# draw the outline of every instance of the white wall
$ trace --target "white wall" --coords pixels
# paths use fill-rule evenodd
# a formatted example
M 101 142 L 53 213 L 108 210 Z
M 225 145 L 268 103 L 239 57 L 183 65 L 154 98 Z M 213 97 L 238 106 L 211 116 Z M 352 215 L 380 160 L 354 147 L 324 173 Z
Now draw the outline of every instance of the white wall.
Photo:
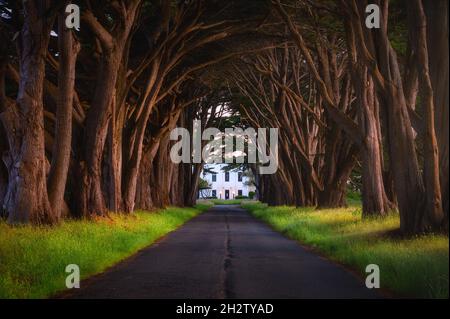
M 243 184 L 249 179 L 243 175 L 242 182 L 238 181 L 238 171 L 229 171 L 229 177 L 230 177 L 228 182 L 225 181 L 225 172 L 220 169 L 227 164 L 210 164 L 205 166 L 217 173 L 215 182 L 212 181 L 212 174 L 206 174 L 202 173 L 201 177 L 207 181 L 211 186 L 211 196 L 213 196 L 213 190 L 217 191 L 216 192 L 216 197 L 220 199 L 225 199 L 225 194 L 227 189 L 229 192 L 229 199 L 232 199 L 236 196 L 238 196 L 238 191 L 242 189 L 242 196 L 247 196 L 250 191 L 255 191 L 255 186 L 248 186 Z

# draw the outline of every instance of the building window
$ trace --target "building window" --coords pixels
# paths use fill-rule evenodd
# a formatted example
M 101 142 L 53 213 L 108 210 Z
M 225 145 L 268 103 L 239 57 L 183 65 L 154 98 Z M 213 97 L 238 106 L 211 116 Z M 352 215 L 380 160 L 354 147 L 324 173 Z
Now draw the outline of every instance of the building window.
M 212 174 L 212 182 L 216 182 L 217 180 L 217 174 Z
M 212 197 L 217 197 L 217 195 L 216 190 L 212 190 Z
M 242 190 L 238 190 L 238 196 L 242 196 L 243 193 Z
M 229 172 L 225 172 L 225 182 L 229 182 L 230 176 L 229 177 Z
M 241 182 L 242 182 L 243 175 L 242 172 L 238 172 L 238 181 Z

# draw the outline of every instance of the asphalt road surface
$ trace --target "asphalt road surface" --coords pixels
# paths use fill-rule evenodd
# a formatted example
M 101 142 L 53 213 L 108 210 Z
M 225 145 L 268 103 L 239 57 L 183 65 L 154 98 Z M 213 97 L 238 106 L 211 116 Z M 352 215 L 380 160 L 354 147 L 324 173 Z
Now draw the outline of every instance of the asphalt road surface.
M 263 298 L 268 299 L 287 298 L 379 298 L 375 291 L 367 289 L 361 280 L 343 268 L 307 250 L 295 242 L 274 231 L 268 226 L 253 217 L 246 211 L 236 206 L 216 206 L 208 211 L 192 219 L 180 228 L 154 244 L 102 274 L 81 282 L 81 288 L 71 290 L 60 297 L 67 298 L 203 298 Z

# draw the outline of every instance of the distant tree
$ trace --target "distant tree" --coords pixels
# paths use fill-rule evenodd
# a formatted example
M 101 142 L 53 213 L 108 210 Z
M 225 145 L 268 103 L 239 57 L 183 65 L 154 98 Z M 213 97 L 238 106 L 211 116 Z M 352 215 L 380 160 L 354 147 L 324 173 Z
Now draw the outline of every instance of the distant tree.
M 211 186 L 208 181 L 204 180 L 206 179 L 199 178 L 198 187 L 198 189 L 200 193 L 202 198 L 207 198 L 211 197 Z

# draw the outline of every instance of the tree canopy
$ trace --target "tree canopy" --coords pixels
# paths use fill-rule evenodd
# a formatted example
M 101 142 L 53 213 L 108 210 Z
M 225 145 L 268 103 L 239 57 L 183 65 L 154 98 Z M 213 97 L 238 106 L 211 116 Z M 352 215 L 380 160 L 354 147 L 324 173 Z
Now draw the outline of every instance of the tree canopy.
M 368 1 L 344 0 L 311 1 L 247 0 L 219 1 L 115 0 L 77 1 L 81 14 L 81 26 L 79 32 L 65 26 L 67 1 L 41 0 L 15 1 L 1 0 L 0 5 L 0 153 L 4 154 L 0 168 L 0 195 L 1 215 L 11 223 L 54 224 L 67 217 L 89 218 L 111 212 L 126 212 L 170 205 L 188 206 L 195 202 L 204 163 L 174 163 L 170 161 L 171 130 L 178 126 L 193 131 L 192 120 L 200 119 L 203 127 L 279 128 L 278 172 L 270 175 L 258 175 L 258 163 L 248 163 L 247 167 L 254 173 L 259 199 L 273 205 L 337 207 L 345 205 L 348 185 L 356 170 L 361 174 L 363 216 L 385 216 L 394 209 L 400 211 L 402 232 L 407 233 L 448 230 L 448 31 L 448 2 L 443 0 L 373 1 L 380 9 L 380 28 L 370 29 L 365 24 Z

